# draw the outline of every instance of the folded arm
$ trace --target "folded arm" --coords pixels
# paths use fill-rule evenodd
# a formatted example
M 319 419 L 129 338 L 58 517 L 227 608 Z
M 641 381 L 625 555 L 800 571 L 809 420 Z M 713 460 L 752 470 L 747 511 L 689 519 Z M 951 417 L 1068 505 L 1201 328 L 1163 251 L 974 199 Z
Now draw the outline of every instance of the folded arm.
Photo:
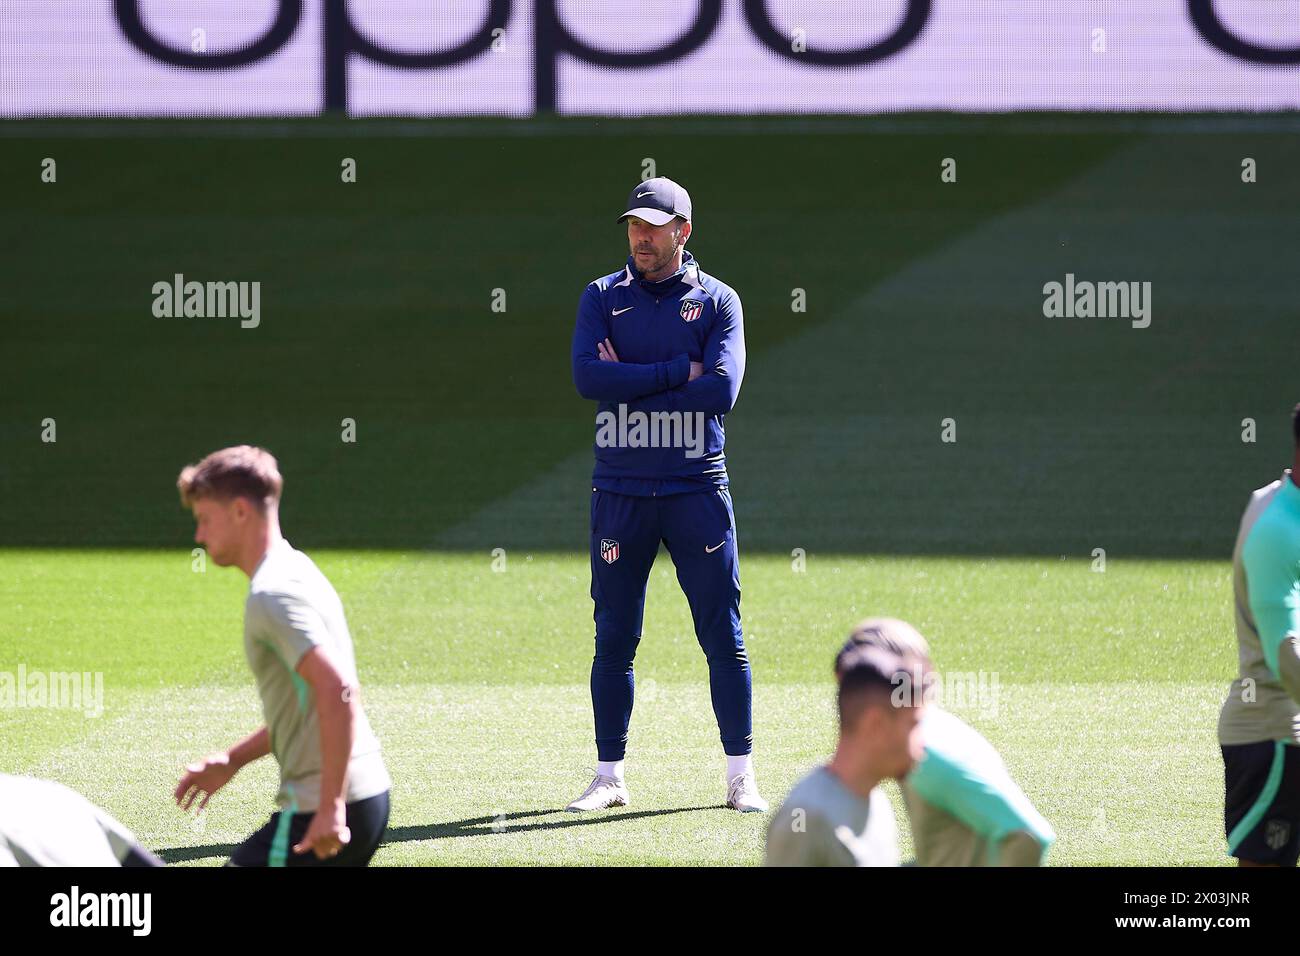
M 702 375 L 671 389 L 667 394 L 666 409 L 701 413 L 708 415 L 726 415 L 734 408 L 744 375 L 746 360 L 742 307 L 738 296 L 729 291 L 718 304 L 718 314 L 704 347 Z
M 587 286 L 579 305 L 572 346 L 572 373 L 576 389 L 583 398 L 599 401 L 628 402 L 664 391 L 686 383 L 690 375 L 690 359 L 685 353 L 667 362 L 635 363 L 603 359 L 601 351 L 613 333 L 595 284 Z

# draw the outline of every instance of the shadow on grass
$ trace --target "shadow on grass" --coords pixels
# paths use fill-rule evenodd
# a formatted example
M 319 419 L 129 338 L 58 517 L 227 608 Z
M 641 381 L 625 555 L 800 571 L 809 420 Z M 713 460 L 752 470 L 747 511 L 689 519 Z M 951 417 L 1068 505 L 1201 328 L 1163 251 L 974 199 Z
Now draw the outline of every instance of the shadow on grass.
M 205 846 L 169 848 L 156 851 L 157 855 L 167 864 L 219 857 L 227 858 L 236 850 L 237 844 L 216 844 Z
M 570 827 L 619 822 L 679 813 L 723 809 L 722 803 L 711 806 L 682 807 L 653 810 L 574 814 L 566 814 L 559 819 L 536 823 L 515 824 L 513 821 L 564 813 L 562 809 L 537 810 L 478 817 L 447 823 L 416 826 L 390 827 L 382 845 L 403 842 L 481 835 L 491 835 L 565 829 Z
M 388 828 L 381 845 L 468 836 L 513 834 L 612 823 L 680 813 L 724 809 L 722 804 L 715 805 L 592 814 L 569 815 L 557 820 L 516 825 L 514 821 L 546 816 L 564 812 L 559 809 L 534 810 L 471 818 L 452 822 Z M 206 846 L 170 848 L 157 851 L 158 856 L 167 864 L 219 857 L 229 857 L 236 848 L 236 844 L 216 844 Z

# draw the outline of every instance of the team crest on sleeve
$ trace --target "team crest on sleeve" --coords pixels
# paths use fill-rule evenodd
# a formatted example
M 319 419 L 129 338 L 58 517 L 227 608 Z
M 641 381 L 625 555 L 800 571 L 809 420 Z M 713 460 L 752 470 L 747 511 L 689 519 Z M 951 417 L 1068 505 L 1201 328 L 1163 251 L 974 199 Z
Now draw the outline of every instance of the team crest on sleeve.
M 602 539 L 600 543 L 600 551 L 601 557 L 608 565 L 613 563 L 619 558 L 619 543 L 613 539 Z
M 1265 842 L 1270 849 L 1277 850 L 1282 848 L 1290 841 L 1291 827 L 1289 821 L 1275 819 L 1267 821 L 1265 832 Z
M 683 300 L 681 304 L 680 314 L 682 319 L 687 322 L 691 322 L 700 318 L 703 308 L 703 302 L 688 300 Z

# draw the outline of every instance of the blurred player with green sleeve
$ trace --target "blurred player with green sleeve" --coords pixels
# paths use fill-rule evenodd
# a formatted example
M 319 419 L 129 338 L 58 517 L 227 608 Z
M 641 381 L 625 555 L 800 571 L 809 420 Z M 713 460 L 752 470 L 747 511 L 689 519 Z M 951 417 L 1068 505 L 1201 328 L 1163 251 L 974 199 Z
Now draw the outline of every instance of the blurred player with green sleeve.
M 838 694 L 840 733 L 835 753 L 827 764 L 820 766 L 796 784 L 769 823 L 765 861 L 768 866 L 899 866 L 898 836 L 892 804 L 878 786 L 884 780 L 902 778 L 922 753 L 920 726 L 923 704 L 909 701 L 896 706 L 892 689 L 916 664 L 881 648 L 863 647 L 842 656 Z
M 1056 834 L 1013 779 L 997 750 L 975 728 L 931 701 L 926 704 L 921 729 L 925 751 L 916 766 L 900 782 L 911 826 L 917 866 L 1040 866 Z M 864 646 L 882 647 L 907 658 L 922 662 L 923 669 L 908 677 L 908 687 L 928 697 L 929 646 L 922 635 L 906 622 L 888 617 L 863 620 L 850 637 L 837 664 L 837 673 L 843 674 L 842 660 Z

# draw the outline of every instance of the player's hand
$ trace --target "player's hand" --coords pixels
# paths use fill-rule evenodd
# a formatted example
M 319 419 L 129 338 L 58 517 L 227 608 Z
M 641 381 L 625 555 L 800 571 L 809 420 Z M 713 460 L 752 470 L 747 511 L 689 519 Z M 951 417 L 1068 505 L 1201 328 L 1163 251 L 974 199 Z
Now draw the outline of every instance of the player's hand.
M 696 380 L 704 374 L 704 367 L 702 363 L 691 361 L 688 379 L 688 382 Z
M 620 360 L 609 338 L 607 338 L 602 342 L 597 342 L 598 356 L 601 361 L 615 362 L 619 362 Z
M 303 854 L 309 851 L 314 852 L 317 858 L 323 860 L 336 856 L 351 839 L 350 831 L 346 824 L 346 806 L 340 801 L 328 807 L 321 806 L 313 816 L 303 840 L 292 848 L 296 854 Z
M 211 796 L 227 783 L 235 774 L 238 769 L 231 764 L 228 754 L 223 752 L 212 754 L 186 767 L 186 771 L 174 791 L 176 801 L 183 811 L 188 811 L 194 804 L 197 799 L 201 798 L 197 808 L 200 812 L 204 810 Z

